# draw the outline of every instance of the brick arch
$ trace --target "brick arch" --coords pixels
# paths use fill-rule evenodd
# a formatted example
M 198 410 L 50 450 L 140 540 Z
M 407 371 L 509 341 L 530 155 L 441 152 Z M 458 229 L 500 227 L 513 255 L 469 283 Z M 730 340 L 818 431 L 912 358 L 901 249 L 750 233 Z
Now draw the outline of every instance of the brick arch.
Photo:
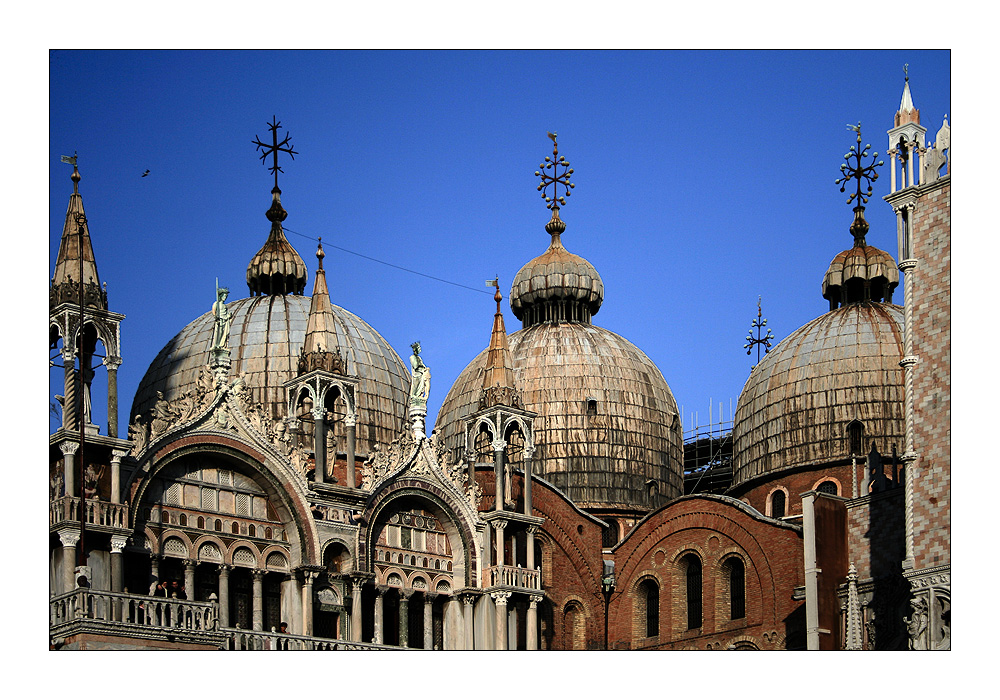
M 817 491 L 820 484 L 828 481 L 836 484 L 838 490 L 836 495 L 841 497 L 845 496 L 843 485 L 839 479 L 831 475 L 823 475 L 815 481 L 811 489 L 813 491 Z
M 629 595 L 632 603 L 631 607 L 632 619 L 632 640 L 634 645 L 641 645 L 644 639 L 651 638 L 647 633 L 647 602 L 644 597 L 645 584 L 652 581 L 657 587 L 657 601 L 658 605 L 657 626 L 657 638 L 659 638 L 663 623 L 662 613 L 666 611 L 664 602 L 666 598 L 665 582 L 661 580 L 660 575 L 655 570 L 647 569 L 637 573 L 630 586 Z
M 772 499 L 775 493 L 780 492 L 784 493 L 785 499 L 785 516 L 789 513 L 791 498 L 788 490 L 784 486 L 776 485 L 767 494 L 765 498 L 765 514 L 769 517 L 774 517 L 772 511 Z
M 588 606 L 579 596 L 571 595 L 559 605 L 563 648 L 569 650 L 585 649 L 588 637 L 587 622 L 591 617 Z
M 362 514 L 362 521 L 365 525 L 359 533 L 356 561 L 368 571 L 374 572 L 374 545 L 396 502 L 409 498 L 422 502 L 435 514 L 450 540 L 454 565 L 451 574 L 457 585 L 477 586 L 481 565 L 475 528 L 464 518 L 464 509 L 453 496 L 438 485 L 422 479 L 403 478 L 387 485 L 367 503 Z
M 260 477 L 267 495 L 287 514 L 288 522 L 281 522 L 289 541 L 291 558 L 290 565 L 321 562 L 318 556 L 318 536 L 315 523 L 301 487 L 261 451 L 234 436 L 209 434 L 180 435 L 157 449 L 138 471 L 132 482 L 130 516 L 135 523 L 153 478 L 162 470 L 180 459 L 195 455 L 216 455 L 229 459 Z M 207 516 L 224 522 L 223 534 L 229 534 L 228 523 L 223 514 Z

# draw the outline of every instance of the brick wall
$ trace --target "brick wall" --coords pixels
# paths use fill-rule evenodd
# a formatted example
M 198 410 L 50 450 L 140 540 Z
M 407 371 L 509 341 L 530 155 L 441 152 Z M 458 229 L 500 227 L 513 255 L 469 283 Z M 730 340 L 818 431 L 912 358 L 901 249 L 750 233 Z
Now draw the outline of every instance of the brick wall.
M 800 528 L 760 518 L 725 496 L 691 496 L 678 499 L 644 518 L 612 552 L 616 569 L 616 588 L 609 611 L 609 639 L 611 648 L 724 649 L 734 645 L 751 645 L 761 649 L 772 649 L 804 647 L 804 601 L 792 601 L 793 590 L 804 583 L 802 537 Z M 702 562 L 702 626 L 688 630 L 685 555 L 696 554 Z M 728 562 L 732 556 L 744 561 L 746 614 L 742 619 L 731 620 Z M 644 580 L 655 580 L 660 590 L 659 635 L 645 637 L 645 603 L 642 585 Z
M 734 491 L 731 495 L 739 499 L 748 501 L 750 505 L 762 514 L 771 515 L 767 507 L 772 493 L 777 489 L 785 490 L 786 494 L 785 516 L 802 514 L 801 494 L 816 489 L 821 482 L 828 480 L 835 482 L 838 486 L 838 495 L 850 498 L 854 496 L 853 480 L 861 481 L 864 477 L 864 465 L 854 466 L 850 464 L 834 466 L 826 466 L 810 469 L 775 473 L 771 479 L 753 486 L 747 490 Z
M 913 273 L 913 352 L 919 359 L 914 368 L 913 398 L 914 404 L 914 448 L 918 456 L 914 469 L 914 557 L 917 570 L 950 562 L 950 320 L 950 176 L 925 187 L 927 191 L 917 202 L 913 227 L 913 255 L 919 262 Z

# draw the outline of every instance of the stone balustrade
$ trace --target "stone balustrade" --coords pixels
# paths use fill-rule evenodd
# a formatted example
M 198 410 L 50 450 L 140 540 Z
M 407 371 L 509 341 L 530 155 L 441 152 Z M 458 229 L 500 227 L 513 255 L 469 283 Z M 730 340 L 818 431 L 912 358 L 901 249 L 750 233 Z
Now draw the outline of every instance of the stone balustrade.
M 56 629 L 82 621 L 104 623 L 113 628 L 186 630 L 212 632 L 217 629 L 217 603 L 190 601 L 103 591 L 87 588 L 79 588 L 73 591 L 50 598 L 50 629 Z
M 87 499 L 85 503 L 84 519 L 87 525 L 122 529 L 127 528 L 127 504 L 117 504 L 95 499 Z M 81 499 L 77 497 L 64 496 L 50 501 L 50 527 L 66 522 L 80 522 L 80 507 Z
M 226 628 L 221 631 L 225 634 L 224 650 L 232 650 L 261 651 L 266 650 L 289 651 L 383 650 L 399 651 L 404 648 L 379 644 L 287 634 L 246 630 L 235 628 Z
M 528 569 L 517 566 L 505 565 L 501 566 L 494 566 L 489 569 L 489 587 L 501 587 L 540 590 L 540 571 L 536 569 Z

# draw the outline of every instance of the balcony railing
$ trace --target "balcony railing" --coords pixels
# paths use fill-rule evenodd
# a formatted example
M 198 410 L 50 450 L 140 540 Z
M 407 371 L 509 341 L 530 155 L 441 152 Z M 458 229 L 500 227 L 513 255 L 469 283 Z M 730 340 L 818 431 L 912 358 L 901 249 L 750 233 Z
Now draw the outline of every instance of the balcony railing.
M 85 521 L 87 525 L 121 529 L 127 529 L 127 504 L 117 504 L 95 499 L 86 499 L 84 509 Z M 80 522 L 80 515 L 81 499 L 77 497 L 64 496 L 50 501 L 50 526 L 54 526 L 64 522 Z
M 265 650 L 286 651 L 386 650 L 402 650 L 404 648 L 378 644 L 277 633 L 226 628 L 221 631 L 226 635 L 223 649 L 257 651 Z
M 494 566 L 489 569 L 489 587 L 503 587 L 536 590 L 540 590 L 540 569 L 528 569 L 517 566 L 506 565 L 502 566 Z

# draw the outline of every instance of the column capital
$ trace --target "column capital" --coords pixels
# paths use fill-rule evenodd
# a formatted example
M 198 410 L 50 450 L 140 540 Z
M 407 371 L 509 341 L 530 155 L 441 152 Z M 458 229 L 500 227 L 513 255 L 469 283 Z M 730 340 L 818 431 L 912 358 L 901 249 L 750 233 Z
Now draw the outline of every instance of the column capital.
M 490 593 L 495 602 L 497 606 L 506 606 L 508 598 L 511 596 L 512 592 L 508 591 L 495 591 Z
M 540 595 L 529 595 L 529 608 L 535 608 L 538 604 L 544 600 L 544 596 Z
M 457 597 L 461 599 L 461 600 L 465 606 L 469 607 L 473 606 L 480 594 L 479 593 L 469 592 L 466 591 L 458 594 Z
M 416 591 L 412 588 L 398 588 L 400 600 L 408 600 Z
M 508 521 L 504 519 L 497 519 L 492 521 L 493 527 L 497 530 L 502 530 L 508 525 Z
M 525 529 L 527 534 L 533 537 L 537 532 L 540 526 L 533 524 L 529 524 Z
M 255 569 L 251 569 L 251 575 L 255 583 L 261 581 L 266 572 L 265 570 L 261 569 L 253 568 Z
M 190 559 L 183 559 L 183 565 L 185 570 L 189 570 L 193 571 L 198 563 L 196 560 Z
M 67 440 L 59 443 L 59 447 L 64 456 L 74 455 L 77 451 L 79 447 L 79 443 L 77 442 Z
M 522 451 L 523 457 L 530 460 L 533 456 L 535 452 L 535 446 L 525 446 Z
M 343 419 L 343 423 L 346 428 L 351 428 L 355 427 L 357 422 L 357 418 L 355 414 L 351 413 L 345 415 Z
M 129 454 L 129 450 L 125 450 L 113 449 L 111 452 L 111 460 L 112 464 L 119 464 L 122 458 Z
M 327 411 L 326 411 L 325 407 L 321 407 L 315 408 L 311 410 L 311 414 L 316 421 L 326 420 L 325 419 Z
M 502 439 L 497 439 L 492 441 L 491 445 L 495 453 L 496 452 L 501 451 L 505 449 L 507 445 L 506 441 Z
M 79 530 L 61 530 L 57 532 L 57 534 L 63 547 L 75 547 L 79 541 L 81 536 Z
M 229 574 L 234 567 L 230 564 L 223 564 L 221 563 L 217 565 L 218 569 L 218 572 L 220 576 L 228 577 Z
M 76 354 L 71 344 L 64 345 L 64 346 L 61 352 L 62 359 L 67 365 L 75 363 Z M 72 370 L 72 367 L 67 368 Z
M 390 588 L 388 585 L 382 584 L 375 584 L 376 597 L 380 597 L 387 593 Z
M 103 360 L 103 364 L 106 366 L 109 371 L 115 371 L 119 368 L 122 363 L 122 358 L 115 356 L 108 356 Z
M 440 594 L 434 591 L 425 590 L 427 591 L 423 591 L 424 599 L 427 605 L 431 604 Z
M 909 258 L 904 260 L 899 261 L 897 266 L 901 271 L 906 272 L 915 268 L 918 263 L 918 259 Z
M 111 553 L 121 553 L 127 544 L 128 536 L 124 535 L 111 535 Z

